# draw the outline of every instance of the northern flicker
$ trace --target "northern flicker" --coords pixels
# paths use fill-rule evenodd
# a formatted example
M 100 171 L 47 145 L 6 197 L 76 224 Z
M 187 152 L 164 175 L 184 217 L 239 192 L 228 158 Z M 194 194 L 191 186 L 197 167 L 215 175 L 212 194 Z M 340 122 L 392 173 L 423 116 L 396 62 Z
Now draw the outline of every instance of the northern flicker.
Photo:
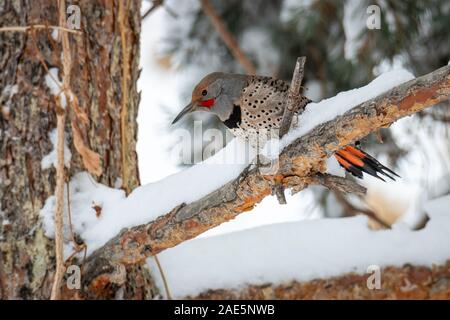
M 191 101 L 176 117 L 171 124 L 173 124 L 188 113 L 199 111 L 205 111 L 216 115 L 225 126 L 236 136 L 246 139 L 252 144 L 256 144 L 256 137 L 264 135 L 266 139 L 258 139 L 259 142 L 267 140 L 280 127 L 288 94 L 289 84 L 282 80 L 264 76 L 254 76 L 214 72 L 203 78 L 194 88 Z M 390 174 L 397 176 L 398 175 L 371 156 L 355 146 L 348 146 L 334 155 L 340 165 L 349 172 L 359 178 L 363 178 L 363 172 L 378 178 L 384 181 L 380 174 L 395 180 Z M 304 106 L 312 100 L 302 96 L 299 106 Z M 295 113 L 290 127 L 297 126 L 297 117 Z M 257 147 L 264 146 L 260 142 Z

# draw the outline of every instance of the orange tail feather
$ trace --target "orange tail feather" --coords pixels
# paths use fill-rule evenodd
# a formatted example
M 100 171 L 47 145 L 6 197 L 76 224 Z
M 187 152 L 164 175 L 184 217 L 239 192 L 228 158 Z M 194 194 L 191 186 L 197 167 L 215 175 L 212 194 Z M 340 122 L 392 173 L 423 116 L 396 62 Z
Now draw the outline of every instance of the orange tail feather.
M 340 165 L 349 172 L 355 176 L 359 178 L 363 178 L 363 172 L 373 176 L 383 181 L 385 181 L 380 175 L 385 176 L 393 180 L 396 180 L 392 175 L 399 177 L 401 177 L 390 169 L 383 165 L 376 159 L 360 149 L 356 147 L 351 146 L 347 146 L 347 147 L 339 151 L 334 155 Z

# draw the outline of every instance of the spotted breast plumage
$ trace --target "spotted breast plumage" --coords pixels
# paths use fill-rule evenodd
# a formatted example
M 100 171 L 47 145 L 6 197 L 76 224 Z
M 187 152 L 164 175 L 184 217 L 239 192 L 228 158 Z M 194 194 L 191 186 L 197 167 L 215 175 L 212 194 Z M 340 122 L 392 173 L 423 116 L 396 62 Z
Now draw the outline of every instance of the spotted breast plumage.
M 205 111 L 216 115 L 231 131 L 234 135 L 248 140 L 251 145 L 259 149 L 263 146 L 267 140 L 278 136 L 278 131 L 281 125 L 284 110 L 288 96 L 289 84 L 282 80 L 264 76 L 255 76 L 215 72 L 206 76 L 197 84 L 192 93 L 191 102 L 178 114 L 173 123 L 177 121 L 187 113 L 198 111 Z M 384 180 L 379 174 L 394 179 L 393 175 L 398 176 L 395 172 L 386 167 L 374 158 L 355 146 L 348 146 L 335 154 L 338 163 L 349 172 L 359 178 L 363 178 L 363 172 Z M 300 108 L 312 101 L 303 95 L 295 111 L 291 127 L 297 126 L 297 114 Z

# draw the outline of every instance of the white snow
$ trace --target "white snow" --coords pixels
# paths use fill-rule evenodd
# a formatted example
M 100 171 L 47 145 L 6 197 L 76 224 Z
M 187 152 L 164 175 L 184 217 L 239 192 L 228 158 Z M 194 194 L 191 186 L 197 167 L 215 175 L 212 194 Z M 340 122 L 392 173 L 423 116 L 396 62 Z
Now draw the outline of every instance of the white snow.
M 342 169 L 334 156 L 332 156 L 328 158 L 326 163 L 327 167 L 327 171 L 326 172 L 335 176 L 344 177 L 345 177 L 345 170 Z
M 57 153 L 56 149 L 58 137 L 56 128 L 49 132 L 49 137 L 53 146 L 53 148 L 50 152 L 50 153 L 44 156 L 41 161 L 41 167 L 43 170 L 48 169 L 53 165 L 56 169 L 57 163 Z M 64 144 L 64 163 L 65 167 L 69 168 L 72 155 L 70 150 L 68 146 L 67 145 L 67 139 L 65 139 Z
M 62 82 L 59 78 L 58 73 L 59 73 L 59 69 L 55 67 L 49 69 L 49 73 L 45 75 L 45 81 L 47 86 L 50 90 L 51 94 L 55 96 L 59 96 L 60 100 L 60 105 L 62 108 L 66 108 L 67 102 L 66 95 L 70 96 L 69 97 L 69 100 L 72 100 L 72 94 L 70 91 L 66 91 L 65 95 L 64 93 L 63 95 L 62 86 L 63 88 Z
M 247 55 L 252 57 L 258 67 L 258 72 L 261 74 L 274 74 L 277 70 L 277 66 L 279 66 L 280 56 L 279 52 L 274 48 L 269 30 L 254 27 L 245 30 L 241 36 L 240 47 Z
M 407 263 L 428 266 L 444 263 L 450 256 L 450 195 L 430 202 L 426 206 L 430 219 L 424 229 L 415 231 L 405 228 L 398 227 L 391 230 L 373 231 L 367 227 L 367 218 L 363 216 L 347 218 L 313 220 L 269 225 L 207 238 L 197 238 L 183 243 L 173 248 L 161 252 L 158 257 L 163 268 L 172 294 L 176 298 L 198 294 L 204 290 L 223 288 L 227 289 L 240 288 L 248 284 L 282 283 L 293 280 L 304 281 L 341 275 L 350 272 L 365 273 L 369 265 L 388 266 L 401 266 Z M 152 258 L 148 260 L 162 292 L 164 292 L 159 273 Z
M 396 86 L 415 78 L 411 73 L 403 69 L 397 69 L 382 74 L 365 86 L 340 93 L 333 97 L 321 101 L 317 103 L 312 103 L 308 104 L 304 112 L 299 117 L 298 121 L 299 125 L 283 137 L 279 143 L 280 149 L 278 150 L 270 145 L 274 142 L 270 140 L 261 153 L 270 159 L 274 159 L 278 157 L 279 151 L 291 143 L 298 138 L 306 134 L 320 124 L 331 120 L 341 115 L 360 104 L 381 94 Z
M 429 201 L 424 204 L 424 208 L 430 217 L 434 215 L 445 215 L 449 216 L 450 214 L 450 195 L 448 195 Z
M 111 188 L 95 182 L 86 172 L 76 174 L 69 183 L 70 199 L 72 220 L 74 231 L 83 238 L 88 247 L 88 254 L 98 248 L 120 232 L 122 228 L 131 227 L 152 221 L 161 215 L 168 213 L 175 205 L 193 202 L 215 190 L 238 176 L 248 164 L 242 157 L 246 146 L 240 139 L 233 139 L 227 146 L 212 157 L 201 163 L 157 182 L 148 184 L 135 189 L 127 198 L 122 190 Z M 53 217 L 55 197 L 51 196 L 47 200 L 40 213 L 42 217 L 46 236 L 54 237 L 54 228 Z M 101 207 L 101 213 L 98 218 L 94 206 Z M 65 208 L 65 222 L 69 222 L 67 208 Z M 66 233 L 70 230 L 66 224 Z M 65 202 L 67 207 L 67 198 Z
M 53 39 L 53 40 L 58 41 L 59 39 L 59 30 L 55 28 L 54 28 L 51 33 L 51 35 Z
M 307 189 L 292 196 L 289 190 L 286 191 L 286 196 L 287 204 L 281 206 L 275 196 L 269 196 L 265 198 L 251 211 L 239 215 L 234 219 L 220 225 L 205 232 L 198 236 L 198 238 L 205 238 L 242 230 L 246 230 L 261 226 L 289 222 L 296 222 L 305 220 L 309 220 L 321 218 L 321 210 L 314 202 L 314 191 Z
M 55 96 L 58 95 L 61 91 L 62 84 L 60 78 L 59 80 L 58 72 L 59 74 L 59 69 L 55 67 L 49 69 L 49 74 L 46 74 L 45 78 L 45 82 L 47 86 L 50 90 L 51 94 Z
M 18 85 L 16 84 L 14 85 L 6 85 L 3 90 L 3 94 L 8 96 L 11 97 L 14 95 L 18 93 Z

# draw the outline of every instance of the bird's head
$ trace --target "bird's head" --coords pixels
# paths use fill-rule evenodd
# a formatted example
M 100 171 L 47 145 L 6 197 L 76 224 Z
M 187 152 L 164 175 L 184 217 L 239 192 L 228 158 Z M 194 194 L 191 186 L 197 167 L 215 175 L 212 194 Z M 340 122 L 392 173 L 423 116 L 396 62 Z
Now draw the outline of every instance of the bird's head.
M 222 72 L 214 72 L 203 78 L 195 87 L 192 93 L 191 101 L 175 118 L 172 123 L 173 125 L 185 115 L 197 111 L 204 111 L 212 113 L 218 116 L 221 121 L 226 121 L 232 112 L 234 103 L 239 97 L 243 88 L 247 85 L 247 76 L 243 75 L 220 73 Z

